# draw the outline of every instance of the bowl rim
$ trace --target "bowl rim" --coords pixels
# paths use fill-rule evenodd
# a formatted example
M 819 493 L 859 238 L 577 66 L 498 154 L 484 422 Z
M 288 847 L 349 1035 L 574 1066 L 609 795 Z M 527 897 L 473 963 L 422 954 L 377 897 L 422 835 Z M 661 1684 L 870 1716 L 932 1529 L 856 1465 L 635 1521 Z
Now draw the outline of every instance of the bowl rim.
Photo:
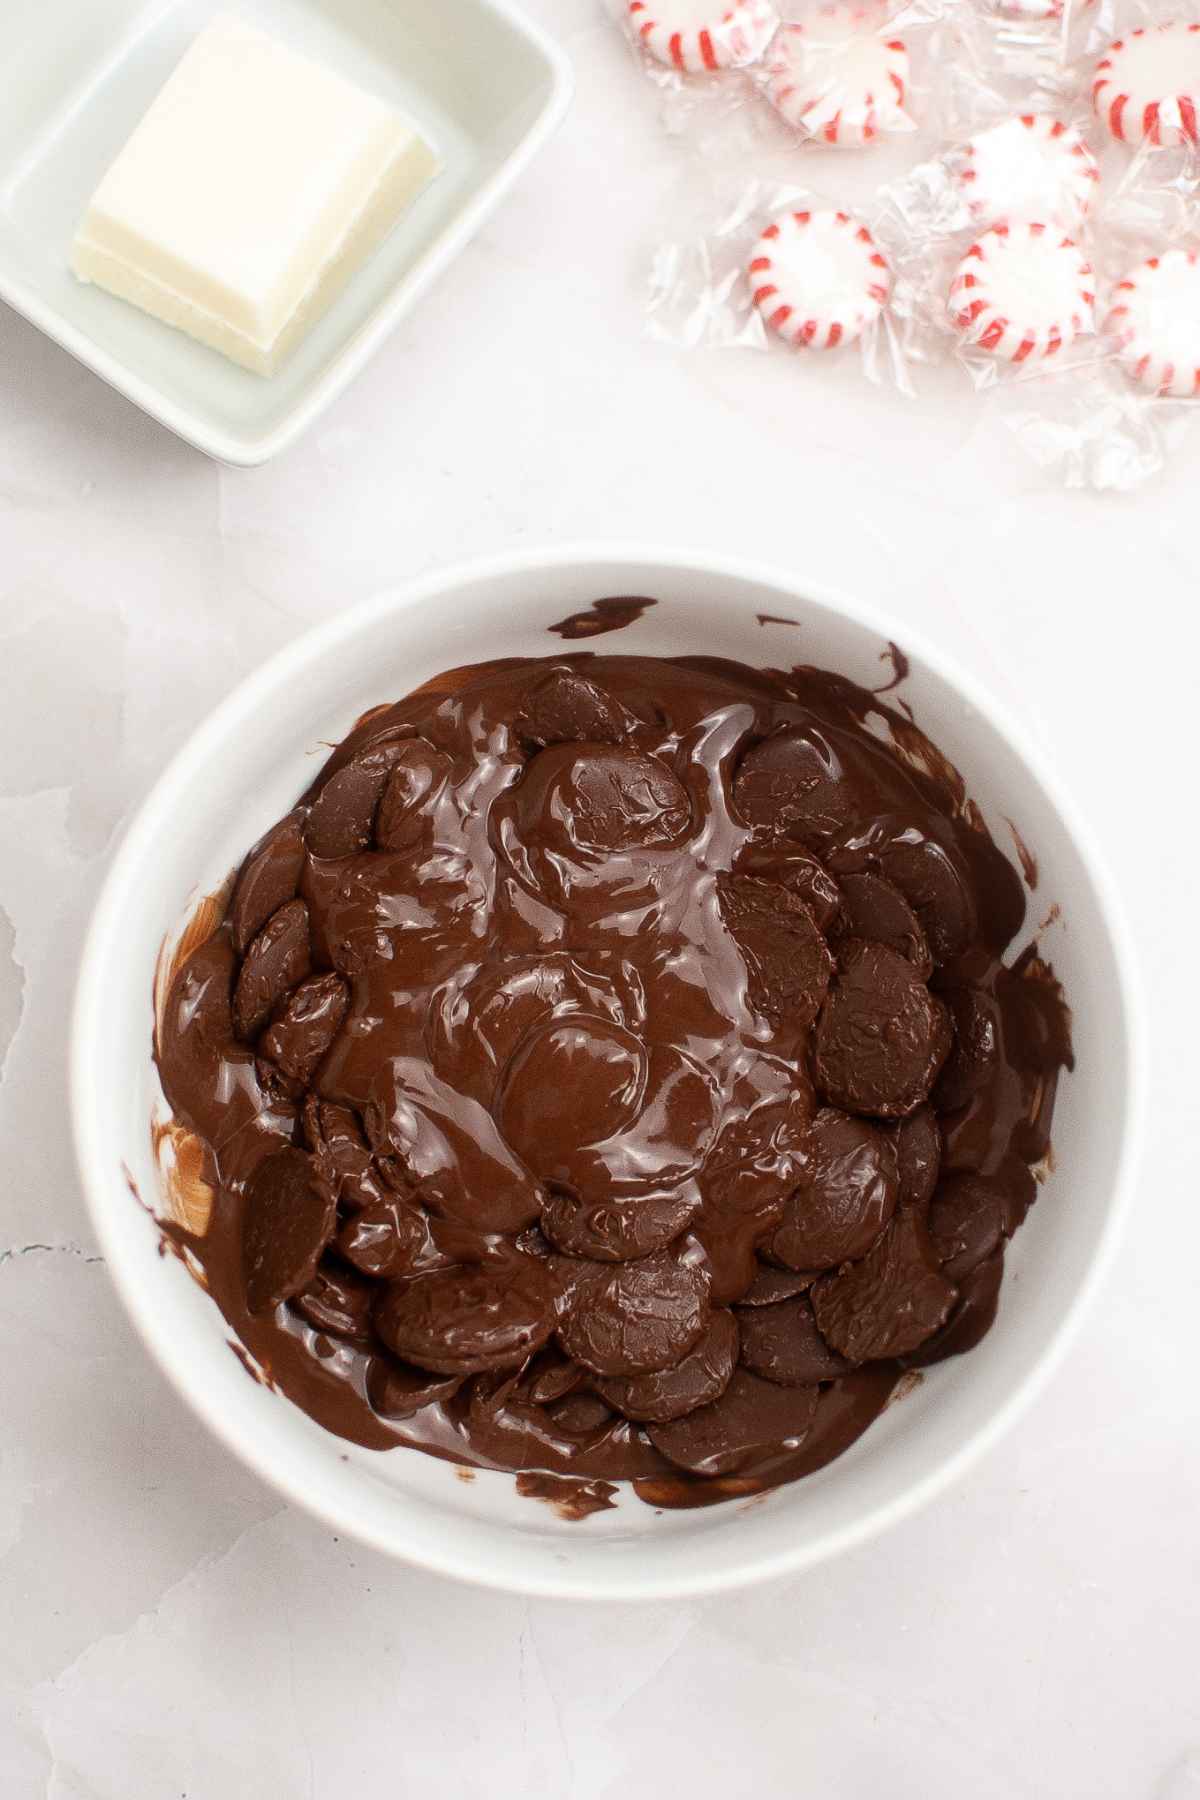
M 510 549 L 456 561 L 353 604 L 303 632 L 247 675 L 204 717 L 164 768 L 127 825 L 103 879 L 81 952 L 70 1027 L 69 1085 L 72 1134 L 84 1199 L 111 1278 L 134 1327 L 172 1386 L 224 1446 L 292 1504 L 393 1558 L 479 1587 L 527 1596 L 581 1600 L 658 1600 L 727 1592 L 794 1575 L 868 1541 L 911 1515 L 955 1482 L 999 1441 L 1058 1370 L 1112 1261 L 1129 1204 L 1140 1155 L 1146 1103 L 1146 1034 L 1136 953 L 1121 899 L 1091 831 L 1036 742 L 991 693 L 916 630 L 826 583 L 809 583 L 773 565 L 704 549 L 665 548 L 633 540 L 585 540 L 536 548 Z M 417 610 L 455 589 L 532 571 L 569 570 L 594 562 L 637 570 L 636 591 L 652 591 L 656 573 L 694 571 L 764 585 L 890 639 L 896 640 L 981 715 L 1021 761 L 1052 803 L 1093 883 L 1100 915 L 1112 948 L 1127 1045 L 1126 1115 L 1104 1218 L 1077 1289 L 1032 1367 L 956 1449 L 901 1492 L 809 1542 L 688 1577 L 613 1572 L 613 1578 L 561 1573 L 508 1575 L 504 1563 L 478 1553 L 411 1547 L 294 1484 L 257 1445 L 254 1433 L 219 1411 L 176 1353 L 163 1309 L 148 1299 L 125 1266 L 114 1217 L 129 1201 L 89 1077 L 105 1035 L 97 991 L 111 943 L 120 936 L 125 899 L 180 787 L 204 767 L 212 750 L 281 683 L 340 640 L 361 635 L 382 619 Z
M 235 468 L 260 467 L 290 447 L 340 397 L 435 280 L 468 245 L 563 120 L 574 94 L 574 68 L 560 45 L 513 0 L 477 0 L 481 9 L 492 13 L 542 60 L 548 87 L 536 116 L 502 162 L 473 192 L 424 253 L 396 281 L 371 315 L 345 340 L 326 368 L 315 377 L 276 423 L 265 429 L 241 432 L 215 420 L 201 408 L 172 398 L 147 374 L 73 322 L 29 280 L 0 264 L 0 298 L 94 375 L 180 439 L 218 463 Z

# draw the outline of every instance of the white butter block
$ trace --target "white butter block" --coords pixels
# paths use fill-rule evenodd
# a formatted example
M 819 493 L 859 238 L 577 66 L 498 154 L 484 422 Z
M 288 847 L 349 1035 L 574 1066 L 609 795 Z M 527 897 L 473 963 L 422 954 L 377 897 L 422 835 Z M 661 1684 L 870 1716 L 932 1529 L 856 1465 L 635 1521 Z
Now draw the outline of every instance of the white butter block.
M 76 276 L 99 285 L 262 375 L 274 372 L 439 168 L 435 154 L 405 119 L 386 104 L 237 19 L 222 14 L 197 37 L 99 185 L 73 242 L 72 265 Z

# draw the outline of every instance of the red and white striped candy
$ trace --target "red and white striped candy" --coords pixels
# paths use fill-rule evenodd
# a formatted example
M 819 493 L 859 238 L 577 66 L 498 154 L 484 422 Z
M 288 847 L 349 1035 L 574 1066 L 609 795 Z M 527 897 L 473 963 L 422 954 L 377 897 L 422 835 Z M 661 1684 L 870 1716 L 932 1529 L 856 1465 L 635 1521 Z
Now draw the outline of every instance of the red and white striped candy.
M 799 211 L 783 213 L 771 221 L 758 240 L 748 270 L 754 303 L 774 332 L 798 347 L 831 348 L 855 341 L 878 318 L 891 290 L 891 273 L 869 230 L 846 211 Z
M 1020 363 L 1031 357 L 1049 357 L 1094 329 L 1094 275 L 1078 246 L 1057 228 L 1040 222 L 1000 224 L 984 233 L 966 253 L 952 281 L 948 305 L 952 321 L 966 340 L 998 358 Z
M 630 31 L 649 53 L 666 65 L 690 74 L 746 66 L 761 59 L 779 24 L 778 14 L 768 0 L 627 0 Z
M 982 133 L 967 142 L 955 163 L 955 174 L 964 191 L 972 217 L 982 224 L 1017 219 L 1057 219 L 1075 226 L 1089 210 L 1100 176 L 1098 163 L 1077 129 L 1048 114 L 1022 114 Z
M 1174 250 L 1148 260 L 1131 271 L 1116 287 L 1114 301 L 1105 323 L 1105 334 L 1115 341 L 1120 361 L 1139 384 L 1158 395 L 1189 399 L 1200 394 L 1200 254 L 1195 250 Z
M 1092 84 L 1093 108 L 1115 139 L 1126 143 L 1168 147 L 1198 143 L 1197 117 L 1200 110 L 1200 25 L 1178 22 L 1136 30 L 1112 44 L 1096 66 Z
M 877 29 L 879 9 L 829 7 L 805 23 L 784 23 L 773 45 L 769 62 L 768 98 L 788 123 L 808 137 L 842 148 L 862 148 L 883 133 L 906 129 L 909 122 L 903 110 L 909 74 L 909 56 L 904 42 Z

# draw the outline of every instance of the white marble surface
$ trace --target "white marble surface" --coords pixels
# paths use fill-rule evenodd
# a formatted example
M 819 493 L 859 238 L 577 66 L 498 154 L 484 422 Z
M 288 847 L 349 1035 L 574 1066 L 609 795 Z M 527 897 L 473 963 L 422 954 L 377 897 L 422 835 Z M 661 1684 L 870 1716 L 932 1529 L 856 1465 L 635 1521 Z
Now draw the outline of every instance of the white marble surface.
M 762 356 L 680 356 L 643 340 L 638 312 L 639 248 L 656 229 L 674 172 L 650 102 L 589 0 L 538 0 L 535 9 L 575 56 L 580 92 L 569 125 L 490 228 L 326 422 L 293 454 L 259 473 L 225 473 L 173 440 L 9 313 L 0 314 L 0 1131 L 4 1202 L 0 1275 L 0 1789 L 7 1800 L 377 1800 L 403 1794 L 569 1800 L 728 1793 L 875 1800 L 1198 1800 L 1200 1781 L 1197 1633 L 1200 1474 L 1195 1285 L 1200 1249 L 1195 1170 L 1196 856 L 1194 776 L 1200 549 L 1194 514 L 1200 443 L 1133 499 L 1056 490 L 973 399 L 950 388 L 919 407 Z M 1140 942 L 1152 1022 L 1153 1107 L 1134 1224 L 1113 1277 L 1062 1371 L 1012 1436 L 950 1494 L 885 1539 L 782 1588 L 698 1603 L 588 1609 L 478 1594 L 382 1561 L 285 1506 L 204 1436 L 146 1360 L 95 1256 L 65 1133 L 63 1053 L 74 964 L 92 894 L 120 825 L 181 738 L 238 677 L 311 622 L 392 580 L 465 552 L 577 536 L 639 537 L 752 553 L 877 598 L 940 641 L 1005 695 L 1049 749 L 1110 852 Z

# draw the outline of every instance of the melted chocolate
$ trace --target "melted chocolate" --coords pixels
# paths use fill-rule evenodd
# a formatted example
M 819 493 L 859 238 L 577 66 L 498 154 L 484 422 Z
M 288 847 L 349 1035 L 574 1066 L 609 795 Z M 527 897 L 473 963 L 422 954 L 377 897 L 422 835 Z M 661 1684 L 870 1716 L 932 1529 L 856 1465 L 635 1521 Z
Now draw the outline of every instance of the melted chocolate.
M 598 1479 L 589 1481 L 535 1472 L 518 1474 L 516 1483 L 518 1495 L 546 1502 L 560 1517 L 569 1522 L 577 1522 L 605 1510 L 610 1510 L 616 1505 L 613 1497 L 617 1491 L 615 1484 Z
M 1026 845 L 1017 826 L 1009 819 L 1008 824 L 1026 885 L 1031 891 L 1037 888 L 1039 877 L 1039 869 L 1036 859 Z
M 874 691 L 878 694 L 885 694 L 899 687 L 907 677 L 910 671 L 910 662 L 904 651 L 895 643 L 889 640 L 884 651 L 880 653 L 880 661 L 890 660 L 893 672 L 891 680 Z
M 909 721 L 841 678 L 808 668 L 781 675 L 701 658 L 664 660 L 579 654 L 458 668 L 362 718 L 294 809 L 249 852 L 226 909 L 191 936 L 162 1006 L 156 1049 L 165 1092 L 214 1192 L 206 1227 L 167 1225 L 233 1328 L 246 1365 L 333 1431 L 375 1449 L 406 1443 L 449 1460 L 521 1471 L 522 1488 L 582 1517 L 627 1480 L 653 1506 L 693 1505 L 750 1494 L 820 1468 L 865 1430 L 911 1367 L 968 1348 L 991 1323 L 1006 1241 L 1025 1214 L 1048 1139 L 1057 1071 L 1070 1063 L 1069 1019 L 1052 972 L 1032 947 L 1010 967 L 1002 954 L 1024 919 L 1021 880 L 984 831 L 956 773 Z M 617 628 L 653 602 L 611 598 L 555 627 L 568 638 Z
M 548 629 L 567 640 L 585 639 L 624 628 L 638 620 L 656 601 L 652 598 L 632 596 L 604 597 L 593 601 L 589 607 L 572 614 Z

